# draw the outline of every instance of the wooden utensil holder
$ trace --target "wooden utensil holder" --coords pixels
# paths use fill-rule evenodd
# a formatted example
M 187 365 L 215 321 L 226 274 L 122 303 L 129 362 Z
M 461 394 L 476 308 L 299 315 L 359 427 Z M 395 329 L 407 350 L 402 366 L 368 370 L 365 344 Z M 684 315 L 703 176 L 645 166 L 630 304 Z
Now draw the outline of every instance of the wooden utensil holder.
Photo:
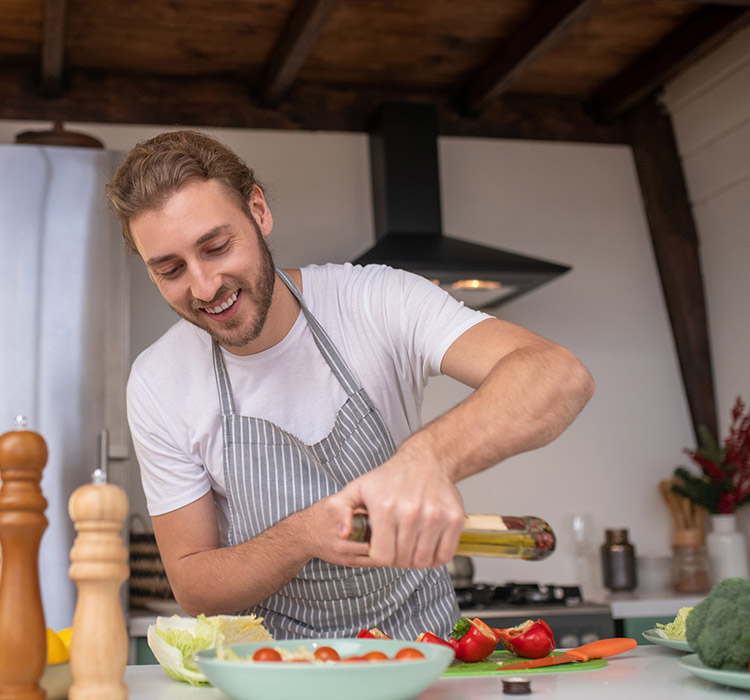
M 671 490 L 676 480 L 662 480 L 659 485 L 662 496 L 669 509 L 672 521 L 673 573 L 673 587 L 676 593 L 693 594 L 707 591 L 710 587 L 708 560 L 705 551 L 707 510 Z

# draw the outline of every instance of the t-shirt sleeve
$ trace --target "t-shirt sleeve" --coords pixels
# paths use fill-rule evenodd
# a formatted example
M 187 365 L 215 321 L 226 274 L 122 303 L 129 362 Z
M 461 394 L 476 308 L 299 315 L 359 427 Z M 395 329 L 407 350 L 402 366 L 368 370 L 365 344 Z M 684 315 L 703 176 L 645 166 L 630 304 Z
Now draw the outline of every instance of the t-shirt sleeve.
M 471 327 L 492 316 L 468 307 L 432 282 L 416 274 L 383 266 L 377 266 L 371 272 L 369 295 L 370 302 L 369 310 L 373 323 L 383 329 L 391 337 L 395 348 L 405 348 L 409 356 L 409 364 L 418 366 L 423 379 L 440 374 L 443 357 L 452 343 Z
M 150 516 L 163 514 L 184 506 L 202 497 L 212 488 L 208 475 L 202 464 L 191 461 L 188 452 L 181 447 L 173 436 L 175 430 L 170 430 L 169 419 L 161 408 L 161 404 L 145 379 L 139 374 L 137 361 L 131 372 L 127 388 L 127 415 L 134 449 L 140 468 L 141 479 Z

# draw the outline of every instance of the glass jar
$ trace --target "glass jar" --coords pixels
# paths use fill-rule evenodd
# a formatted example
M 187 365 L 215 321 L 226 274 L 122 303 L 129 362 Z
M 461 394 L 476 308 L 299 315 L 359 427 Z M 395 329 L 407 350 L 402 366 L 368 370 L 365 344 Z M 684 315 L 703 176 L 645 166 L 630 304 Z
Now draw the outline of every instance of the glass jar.
M 710 590 L 709 560 L 705 546 L 689 545 L 687 546 L 675 546 L 673 550 L 672 571 L 673 590 L 677 593 L 701 593 Z
M 605 533 L 606 541 L 601 547 L 601 555 L 604 586 L 613 592 L 626 591 L 633 591 L 637 585 L 635 553 L 635 548 L 628 540 L 628 529 L 607 529 Z

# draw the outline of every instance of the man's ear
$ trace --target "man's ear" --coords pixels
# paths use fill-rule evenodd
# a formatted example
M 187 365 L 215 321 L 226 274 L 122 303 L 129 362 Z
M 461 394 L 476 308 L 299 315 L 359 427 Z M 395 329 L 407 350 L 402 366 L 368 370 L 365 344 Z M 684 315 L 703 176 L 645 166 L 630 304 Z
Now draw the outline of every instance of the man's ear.
M 249 209 L 251 214 L 257 223 L 263 236 L 267 236 L 271 231 L 273 227 L 273 218 L 271 212 L 261 188 L 256 183 L 253 187 L 248 203 Z

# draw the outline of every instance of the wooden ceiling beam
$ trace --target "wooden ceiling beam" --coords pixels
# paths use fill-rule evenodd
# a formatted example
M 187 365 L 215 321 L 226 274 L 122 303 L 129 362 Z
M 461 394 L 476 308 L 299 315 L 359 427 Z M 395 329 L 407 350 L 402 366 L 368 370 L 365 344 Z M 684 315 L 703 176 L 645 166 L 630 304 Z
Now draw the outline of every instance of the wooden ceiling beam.
M 66 0 L 44 0 L 43 9 L 43 23 L 41 52 L 40 91 L 46 97 L 55 97 L 61 95 L 63 91 L 63 78 L 66 16 L 67 11 Z
M 503 93 L 509 90 L 516 79 L 529 67 L 556 46 L 576 24 L 578 24 L 601 0 L 556 0 L 539 3 L 539 9 L 508 37 L 504 37 L 490 57 L 469 79 L 460 91 L 458 99 L 461 111 L 470 115 L 478 114 Z
M 680 1 L 693 4 L 708 5 L 740 6 L 750 7 L 750 0 L 682 0 Z
M 260 105 L 265 107 L 277 105 L 297 77 L 306 59 L 334 10 L 339 0 L 298 0 L 268 57 L 261 71 L 258 85 L 257 98 Z
M 629 67 L 611 79 L 595 93 L 588 105 L 588 110 L 594 119 L 600 122 L 609 122 L 623 115 L 636 104 L 649 96 L 691 64 L 703 57 L 740 29 L 750 23 L 750 10 L 745 7 L 707 6 L 700 9 L 653 49 L 649 51 Z
M 638 104 L 627 116 L 634 159 L 642 191 L 652 242 L 672 331 L 695 436 L 699 439 L 699 426 L 704 425 L 716 436 L 717 420 L 711 350 L 698 236 L 670 117 L 664 108 L 653 97 Z
M 577 101 L 560 98 L 544 98 L 508 95 L 477 118 L 466 118 L 457 113 L 445 95 L 421 94 L 418 98 L 408 93 L 381 90 L 368 92 L 355 85 L 343 90 L 295 83 L 278 109 L 263 109 L 243 88 L 244 83 L 237 77 L 182 78 L 159 76 L 129 76 L 69 71 L 66 77 L 67 89 L 58 99 L 44 99 L 35 91 L 33 71 L 3 66 L 0 70 L 0 119 L 19 120 L 136 124 L 187 125 L 198 127 L 327 131 L 367 132 L 372 113 L 381 103 L 417 100 L 434 104 L 438 107 L 440 135 L 448 135 L 625 144 L 627 139 L 621 124 L 595 125 Z

